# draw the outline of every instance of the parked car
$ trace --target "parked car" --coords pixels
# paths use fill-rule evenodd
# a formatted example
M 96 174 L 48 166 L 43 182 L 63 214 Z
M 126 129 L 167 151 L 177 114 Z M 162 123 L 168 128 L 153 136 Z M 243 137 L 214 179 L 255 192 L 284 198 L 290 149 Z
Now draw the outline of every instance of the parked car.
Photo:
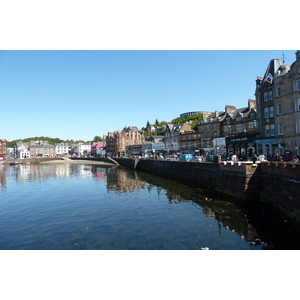
M 196 156 L 194 157 L 193 157 L 191 161 L 196 162 L 202 162 L 202 157 L 200 156 Z
M 279 155 L 281 156 L 283 161 L 286 162 L 293 161 L 293 157 L 290 155 Z M 275 157 L 277 156 L 273 155 L 272 157 L 272 161 L 275 161 Z
M 193 157 L 192 154 L 181 154 L 179 158 L 179 161 L 191 161 Z

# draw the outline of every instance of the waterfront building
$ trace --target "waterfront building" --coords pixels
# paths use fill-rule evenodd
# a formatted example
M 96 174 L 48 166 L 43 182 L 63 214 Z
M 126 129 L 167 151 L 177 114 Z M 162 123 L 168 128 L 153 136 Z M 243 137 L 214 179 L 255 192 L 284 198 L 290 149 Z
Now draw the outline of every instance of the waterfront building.
M 68 143 L 57 143 L 59 144 L 55 144 L 55 149 L 56 155 L 62 155 L 60 156 L 67 155 L 68 155 L 70 151 L 70 148 Z
M 186 131 L 180 134 L 180 152 L 186 154 L 186 153 L 189 154 L 199 155 L 199 150 L 201 145 L 200 142 L 200 133 L 193 130 L 189 131 Z
M 165 150 L 170 153 L 176 153 L 180 151 L 180 135 L 185 132 L 191 132 L 192 130 L 191 126 L 186 123 L 182 123 L 184 124 L 167 124 L 167 126 L 165 132 L 163 141 L 165 145 Z
M 156 153 L 164 153 L 165 149 L 165 145 L 163 141 L 164 136 L 158 135 L 153 135 L 149 136 L 145 136 L 145 142 L 142 146 L 142 153 L 140 153 L 144 156 L 145 155 L 152 155 Z
M 96 157 L 97 156 L 98 156 L 97 150 L 99 149 L 103 149 L 105 145 L 106 144 L 102 141 L 100 142 L 93 142 L 91 146 L 91 155 Z
M 225 117 L 226 114 L 223 112 L 221 113 L 217 110 L 216 109 L 214 113 L 207 113 L 203 114 L 203 118 L 199 124 L 198 127 L 198 131 L 200 134 L 199 149 L 200 147 L 200 154 L 210 154 L 214 155 L 216 153 L 214 148 L 213 139 L 224 137 L 221 128 L 221 123 Z M 231 106 L 227 106 L 226 105 L 225 110 L 230 110 Z
M 30 152 L 30 156 L 33 157 L 54 157 L 56 154 L 55 147 L 56 146 L 48 143 L 50 142 L 44 141 L 31 141 L 28 146 L 28 151 Z M 20 154 L 21 156 L 20 147 L 19 149 L 19 156 L 21 159 Z M 26 145 L 26 143 L 23 144 Z
M 25 149 L 26 150 L 22 150 L 18 152 L 19 156 L 18 154 L 18 158 L 22 159 L 26 159 L 30 158 L 30 151 Z
M 277 152 L 283 155 L 300 155 L 300 65 L 300 51 L 296 51 L 296 61 L 290 66 L 282 62 L 278 59 L 272 59 L 269 64 L 265 73 L 264 77 L 257 77 L 256 84 L 256 93 L 259 135 L 256 140 L 258 153 L 264 155 L 269 158 Z
M 0 160 L 5 160 L 6 158 L 6 140 L 4 139 L 0 139 Z
M 28 142 L 18 141 L 17 143 L 16 141 L 16 146 L 14 150 L 14 157 L 18 158 L 22 158 L 27 157 L 28 154 L 30 158 L 29 144 Z
M 203 119 L 198 126 L 198 131 L 200 134 L 200 154 L 224 155 L 229 156 L 235 154 L 239 156 L 252 156 L 255 150 L 254 141 L 257 134 L 256 117 L 256 101 L 248 98 L 248 107 L 238 108 L 231 105 L 226 105 L 224 113 L 217 110 L 214 113 L 203 115 Z
M 15 156 L 15 148 L 6 148 L 6 158 L 14 158 Z
M 108 132 L 108 134 L 106 138 L 106 152 L 108 156 L 121 156 L 126 155 L 126 146 L 135 145 L 140 145 L 145 143 L 145 139 L 143 130 L 137 130 L 139 129 L 135 126 L 125 126 L 123 130 L 121 131 Z
M 226 156 L 236 155 L 240 157 L 251 157 L 255 152 L 255 143 L 256 137 L 258 133 L 257 128 L 257 122 L 256 101 L 248 98 L 248 106 L 246 107 L 237 109 L 233 106 L 225 106 L 225 115 L 222 121 L 221 125 L 221 129 L 223 132 L 223 136 L 225 136 L 226 144 Z
M 77 155 L 78 156 L 85 156 L 89 154 L 90 154 L 91 150 L 91 144 L 87 143 L 79 143 L 74 146 L 72 150 L 73 150 L 73 154 Z

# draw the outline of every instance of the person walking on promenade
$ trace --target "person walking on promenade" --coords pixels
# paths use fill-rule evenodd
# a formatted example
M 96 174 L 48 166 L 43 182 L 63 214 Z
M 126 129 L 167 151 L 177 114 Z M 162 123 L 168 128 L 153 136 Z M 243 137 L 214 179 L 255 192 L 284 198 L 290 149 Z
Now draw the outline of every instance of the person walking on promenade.
M 274 158 L 274 161 L 283 161 L 282 155 L 281 157 L 277 152 Z
M 299 162 L 299 160 L 296 155 L 293 157 L 293 162 L 297 162 L 295 163 Z

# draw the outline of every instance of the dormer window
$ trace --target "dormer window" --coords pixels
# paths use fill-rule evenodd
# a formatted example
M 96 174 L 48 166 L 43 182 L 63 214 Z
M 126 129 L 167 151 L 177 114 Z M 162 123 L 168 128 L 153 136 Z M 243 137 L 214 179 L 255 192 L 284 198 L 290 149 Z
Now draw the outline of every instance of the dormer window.
M 226 117 L 226 122 L 230 122 L 230 117 Z
M 241 116 L 237 116 L 236 119 L 236 121 L 240 122 L 242 119 L 242 117 Z

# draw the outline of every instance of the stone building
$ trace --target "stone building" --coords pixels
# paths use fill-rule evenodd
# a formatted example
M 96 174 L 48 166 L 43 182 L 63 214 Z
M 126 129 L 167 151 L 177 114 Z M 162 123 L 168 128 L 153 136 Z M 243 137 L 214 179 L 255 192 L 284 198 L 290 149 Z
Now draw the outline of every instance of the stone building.
M 190 131 L 186 131 L 180 134 L 180 144 L 179 149 L 180 147 L 180 152 L 186 154 L 184 153 L 189 153 L 195 155 L 199 155 L 200 143 L 200 133 L 192 130 Z
M 108 134 L 106 137 L 106 152 L 107 156 L 122 156 L 126 155 L 126 146 L 135 145 L 141 145 L 145 143 L 145 139 L 143 130 L 137 130 L 139 129 L 135 126 L 125 126 L 123 130 L 121 131 L 108 132 Z
M 226 145 L 226 155 L 230 156 L 234 154 L 240 157 L 251 157 L 255 152 L 255 140 L 258 133 L 257 128 L 257 122 L 256 101 L 248 98 L 248 106 L 246 107 L 235 109 L 237 108 L 230 106 L 228 110 L 228 106 L 225 107 L 225 115 L 222 121 L 221 126 L 221 131 L 225 137 Z
M 248 107 L 236 108 L 235 106 L 227 105 L 225 107 L 225 111 L 220 113 L 217 109 L 214 113 L 203 115 L 203 119 L 198 126 L 198 131 L 200 134 L 200 154 L 204 154 L 223 155 L 230 156 L 234 154 L 241 156 L 251 156 L 254 151 L 254 141 L 257 133 L 256 122 L 256 101 L 248 98 Z
M 296 51 L 296 61 L 290 66 L 282 62 L 278 59 L 272 59 L 269 64 L 265 73 L 264 77 L 257 77 L 256 84 L 256 92 L 258 123 L 259 135 L 256 141 L 258 153 L 262 153 L 269 158 L 277 152 L 282 155 L 287 154 L 293 154 L 300 155 L 300 66 L 300 51 Z
M 203 114 L 203 119 L 198 126 L 198 131 L 200 134 L 199 149 L 200 147 L 200 154 L 217 154 L 217 151 L 215 151 L 213 141 L 222 137 L 224 137 L 222 133 L 221 123 L 225 117 L 225 112 L 221 113 L 217 110 L 213 113 L 207 114 Z M 226 106 L 225 110 L 226 108 L 229 112 L 230 106 Z M 224 140 L 225 142 L 225 137 Z M 220 141 L 219 144 L 220 146 Z
M 167 125 L 164 136 L 163 141 L 165 144 L 165 151 L 169 152 L 170 153 L 176 153 L 180 151 L 180 135 L 186 132 L 191 132 L 192 130 L 191 126 L 186 123 L 182 123 L 184 124 L 167 124 Z

